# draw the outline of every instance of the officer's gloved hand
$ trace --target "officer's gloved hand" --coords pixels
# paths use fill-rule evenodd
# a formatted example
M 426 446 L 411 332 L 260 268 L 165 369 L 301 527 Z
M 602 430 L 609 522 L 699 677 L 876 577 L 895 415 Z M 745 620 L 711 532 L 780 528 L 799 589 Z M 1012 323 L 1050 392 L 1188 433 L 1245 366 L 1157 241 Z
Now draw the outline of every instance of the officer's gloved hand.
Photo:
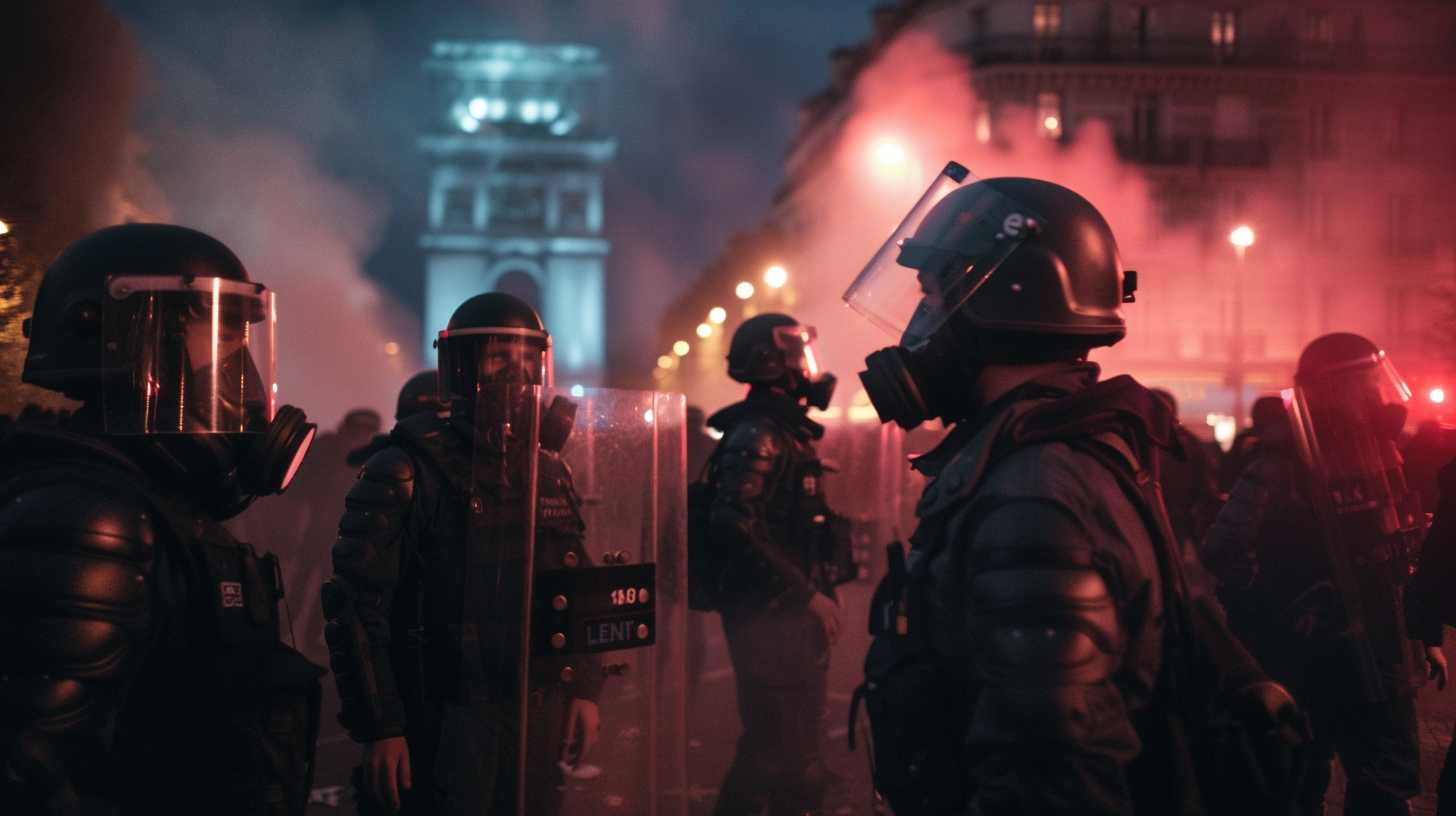
M 1273 803 L 1290 801 L 1301 765 L 1303 748 L 1312 740 L 1307 718 L 1285 687 L 1271 680 L 1264 679 L 1253 682 L 1223 696 L 1214 717 L 1218 744 L 1213 756 L 1221 766 L 1214 778 L 1226 779 L 1232 784 L 1246 785 Z

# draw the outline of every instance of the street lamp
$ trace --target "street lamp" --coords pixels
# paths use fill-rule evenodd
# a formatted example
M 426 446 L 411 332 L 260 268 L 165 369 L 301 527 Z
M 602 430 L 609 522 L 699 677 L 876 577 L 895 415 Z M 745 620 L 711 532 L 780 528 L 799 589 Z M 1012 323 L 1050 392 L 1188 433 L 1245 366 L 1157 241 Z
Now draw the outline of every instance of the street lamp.
M 10 229 L 8 225 L 4 220 L 0 220 L 0 235 L 4 235 L 9 233 Z
M 686 356 L 690 350 L 690 346 L 688 342 L 684 340 L 677 340 L 672 347 L 673 354 L 679 357 Z
M 885 167 L 897 167 L 905 163 L 907 156 L 904 147 L 897 142 L 889 139 L 883 139 L 875 144 L 873 151 L 874 158 L 877 163 Z
M 712 326 L 707 323 L 700 323 L 696 328 L 696 332 L 697 336 L 703 339 L 707 339 L 711 336 L 713 331 Z
M 774 265 L 767 268 L 764 273 L 763 278 L 765 284 L 774 289 L 781 288 L 787 282 L 788 276 L 787 270 L 782 265 Z
M 711 324 L 720 325 L 726 321 L 727 315 L 726 309 L 716 306 L 711 308 L 708 314 L 708 319 Z
M 1236 423 L 1242 424 L 1245 418 L 1244 375 L 1244 299 L 1245 275 L 1244 264 L 1247 251 L 1255 242 L 1256 237 L 1254 229 L 1247 224 L 1238 226 L 1229 233 L 1229 241 L 1235 250 L 1238 260 L 1234 284 L 1234 295 L 1232 307 L 1233 333 L 1230 344 L 1228 380 L 1234 392 L 1233 411 Z
M 755 291 L 753 284 L 747 281 L 740 281 L 735 288 L 735 295 L 741 300 L 747 300 L 753 296 Z

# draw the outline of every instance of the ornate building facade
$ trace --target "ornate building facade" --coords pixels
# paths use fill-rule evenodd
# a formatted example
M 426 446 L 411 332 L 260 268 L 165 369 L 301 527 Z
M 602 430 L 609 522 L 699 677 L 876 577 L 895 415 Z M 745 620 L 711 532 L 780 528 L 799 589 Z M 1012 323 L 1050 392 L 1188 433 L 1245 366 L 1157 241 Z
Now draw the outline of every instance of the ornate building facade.
M 616 142 L 606 131 L 602 97 L 609 70 L 594 48 L 578 45 L 538 45 L 515 42 L 445 42 L 436 43 L 424 67 L 431 86 L 434 117 L 418 142 L 429 163 L 428 231 L 420 239 L 425 255 L 424 358 L 433 364 L 432 339 L 461 301 L 482 291 L 501 290 L 520 296 L 538 309 L 552 332 L 558 381 L 587 384 L 599 382 L 604 373 L 606 338 L 606 266 L 611 244 L 603 237 L 603 167 L 615 156 Z

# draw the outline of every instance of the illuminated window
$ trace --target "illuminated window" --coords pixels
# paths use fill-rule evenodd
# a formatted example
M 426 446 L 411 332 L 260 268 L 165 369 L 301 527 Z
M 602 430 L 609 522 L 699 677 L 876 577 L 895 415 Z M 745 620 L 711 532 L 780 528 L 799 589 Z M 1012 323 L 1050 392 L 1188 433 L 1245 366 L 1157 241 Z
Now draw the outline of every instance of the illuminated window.
M 490 226 L 494 229 L 541 230 L 545 228 L 545 190 L 540 184 L 516 183 L 499 183 L 490 187 Z
M 1227 53 L 1233 51 L 1237 38 L 1237 13 L 1233 11 L 1214 11 L 1211 18 L 1211 42 L 1220 52 Z
M 560 190 L 557 194 L 558 229 L 571 232 L 582 232 L 588 230 L 588 195 L 586 190 Z
M 1033 8 L 1033 28 L 1037 37 L 1043 38 L 1060 36 L 1062 27 L 1062 3 L 1034 3 Z
M 441 223 L 442 227 L 454 229 L 470 229 L 475 227 L 475 190 L 467 187 L 456 187 L 445 190 Z
M 1055 92 L 1042 92 L 1038 94 L 1036 120 L 1043 136 L 1050 139 L 1060 139 L 1064 131 L 1061 95 Z

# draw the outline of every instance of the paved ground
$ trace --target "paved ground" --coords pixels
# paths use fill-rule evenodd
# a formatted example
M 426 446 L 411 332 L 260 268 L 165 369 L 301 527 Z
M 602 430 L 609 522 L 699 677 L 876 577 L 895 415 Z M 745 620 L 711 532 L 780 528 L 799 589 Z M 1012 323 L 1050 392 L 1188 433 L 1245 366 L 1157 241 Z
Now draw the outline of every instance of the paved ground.
M 720 781 L 730 761 L 738 730 L 732 674 L 717 619 L 709 617 L 702 626 L 708 648 L 690 719 L 687 765 L 691 816 L 709 816 Z M 831 675 L 828 757 L 831 768 L 845 779 L 828 812 L 841 816 L 873 814 L 867 762 L 863 749 L 853 754 L 846 748 L 847 708 L 852 690 L 859 680 L 860 665 L 868 640 L 862 625 L 869 587 L 852 584 L 843 592 L 845 636 L 835 651 Z M 1434 787 L 1456 722 L 1456 685 L 1441 693 L 1431 687 L 1423 691 L 1420 699 L 1423 779 L 1427 793 L 1413 803 L 1413 812 L 1419 816 L 1435 815 Z M 358 748 L 329 724 L 333 712 L 326 712 L 325 734 L 321 742 L 316 797 L 335 803 L 317 802 L 310 807 L 310 816 L 345 816 L 355 812 L 347 792 L 348 769 L 358 761 Z M 1328 816 L 1341 815 L 1343 777 L 1337 768 L 1328 798 Z M 603 780 L 584 784 L 599 787 L 611 784 Z M 623 816 L 636 816 L 617 810 Z

